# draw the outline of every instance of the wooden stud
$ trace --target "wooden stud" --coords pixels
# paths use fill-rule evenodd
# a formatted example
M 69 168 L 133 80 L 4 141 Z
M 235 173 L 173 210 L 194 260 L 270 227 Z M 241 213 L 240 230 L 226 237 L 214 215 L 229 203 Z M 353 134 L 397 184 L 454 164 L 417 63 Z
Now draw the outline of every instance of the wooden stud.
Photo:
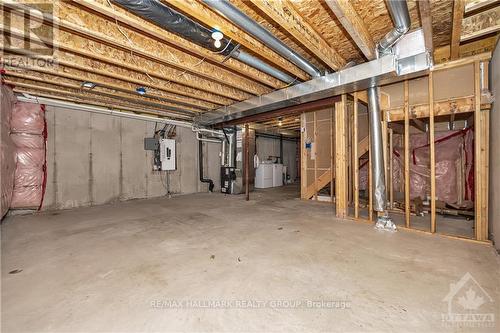
M 354 96 L 353 123 L 353 158 L 354 180 L 354 216 L 356 219 L 359 218 L 359 167 L 358 144 L 358 95 L 355 91 Z
M 368 142 L 368 151 L 369 155 L 368 166 L 368 187 L 369 197 L 368 214 L 368 218 L 370 222 L 373 221 L 373 183 L 372 162 L 372 157 L 371 142 L 370 127 L 369 125 Z
M 405 111 L 404 116 L 404 163 L 405 203 L 405 224 L 407 228 L 410 228 L 410 167 L 409 163 L 410 163 L 409 149 L 410 139 L 409 116 L 409 85 L 408 80 L 404 80 L 404 107 Z
M 431 218 L 430 227 L 431 233 L 436 233 L 436 174 L 435 165 L 436 161 L 435 150 L 435 137 L 434 114 L 434 97 L 433 78 L 433 74 L 434 73 L 430 72 L 428 78 L 428 87 L 429 109 L 429 139 L 430 145 L 430 169 L 431 197 Z
M 335 111 L 334 107 L 330 107 L 330 120 L 329 118 L 330 125 L 330 161 L 330 197 L 331 203 L 334 204 L 335 192 L 334 180 L 335 178 L 335 146 L 334 148 L 335 140 L 335 136 L 334 138 L 335 132 L 334 123 L 335 115 Z
M 313 134 L 314 140 L 313 138 L 314 160 L 314 200 L 317 200 L 317 194 L 319 190 L 318 185 L 318 176 L 317 172 L 318 170 L 317 163 L 318 153 L 317 155 L 318 147 L 318 143 L 317 122 L 317 113 L 313 111 Z
M 306 199 L 307 180 L 307 150 L 305 145 L 307 137 L 307 133 L 306 114 L 302 112 L 301 116 L 301 128 L 302 126 L 301 133 L 301 199 Z
M 483 239 L 482 231 L 483 227 L 482 206 L 482 193 L 481 182 L 482 178 L 481 169 L 481 127 L 482 123 L 481 119 L 480 98 L 480 62 L 476 61 L 474 64 L 474 83 L 475 101 L 474 124 L 474 173 L 475 173 L 474 177 L 475 193 L 474 197 L 475 209 L 475 237 L 478 241 Z
M 292 2 L 282 1 L 271 1 L 251 0 L 252 4 L 259 9 L 291 35 L 302 45 L 331 68 L 337 70 L 344 66 L 346 62 L 340 54 L 329 44 L 322 37 L 296 10 Z
M 383 151 L 382 149 L 383 155 L 383 164 L 385 175 L 386 175 L 385 180 L 384 187 L 385 185 L 385 196 L 387 199 L 388 195 L 388 177 L 389 179 L 388 170 L 388 139 L 387 137 L 388 133 L 387 116 L 387 112 L 382 112 L 382 127 L 381 125 L 382 131 L 382 141 Z
M 375 44 L 371 35 L 365 23 L 353 7 L 350 1 L 340 0 L 326 0 L 326 3 L 334 13 L 337 18 L 356 44 L 366 57 L 367 59 L 371 60 L 375 58 Z
M 245 149 L 245 159 L 244 157 L 245 163 L 245 189 L 246 201 L 249 201 L 249 184 L 250 180 L 249 175 L 250 155 L 249 151 L 250 139 L 249 141 L 250 136 L 249 129 L 249 123 L 245 124 L 245 141 L 244 145 Z
M 231 39 L 239 43 L 246 48 L 250 50 L 257 50 L 260 56 L 283 70 L 288 72 L 302 80 L 308 80 L 308 75 L 299 69 L 293 64 L 276 53 L 260 42 L 236 26 L 228 20 L 212 11 L 207 8 L 198 1 L 174 0 L 163 0 L 169 5 L 174 7 L 200 22 L 206 26 L 211 27 L 219 27 L 222 33 Z
M 394 179 L 393 170 L 393 130 L 391 127 L 389 130 L 389 155 L 388 153 L 389 161 L 389 171 L 387 176 L 389 179 L 389 205 L 390 209 L 393 209 L 393 201 L 394 203 L 393 194 L 393 177 Z
M 482 172 L 483 176 L 482 183 L 483 194 L 482 197 L 483 221 L 482 240 L 486 241 L 489 237 L 489 217 L 488 213 L 489 198 L 489 148 L 490 136 L 489 138 L 490 122 L 489 124 L 490 115 L 487 110 L 482 110 L 483 124 L 483 130 L 482 132 L 484 136 L 482 142 L 481 140 L 482 146 L 481 151 L 483 155 L 482 162 Z
M 336 212 L 336 216 L 343 218 L 347 216 L 347 159 L 347 136 L 346 120 L 347 112 L 347 95 L 343 93 L 341 102 L 337 102 L 335 105 L 335 153 L 336 157 L 335 160 L 336 164 L 335 179 L 335 192 Z
M 453 3 L 453 14 L 452 29 L 451 44 L 451 48 L 450 55 L 452 60 L 457 59 L 459 55 L 460 38 L 461 34 L 462 24 L 465 6 L 465 0 L 455 0 Z

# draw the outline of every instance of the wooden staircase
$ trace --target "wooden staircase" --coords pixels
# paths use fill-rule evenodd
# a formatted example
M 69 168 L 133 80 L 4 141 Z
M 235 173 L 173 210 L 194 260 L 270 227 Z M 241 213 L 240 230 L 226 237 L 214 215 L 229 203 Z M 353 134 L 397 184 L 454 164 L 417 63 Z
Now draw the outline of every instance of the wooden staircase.
M 305 199 L 309 199 L 313 197 L 316 192 L 320 190 L 331 182 L 334 178 L 331 170 L 327 170 L 320 175 L 318 177 L 315 182 L 314 182 L 307 187 L 305 192 L 302 198 Z M 358 144 L 358 159 L 366 153 L 369 149 L 369 140 L 368 136 L 364 137 Z

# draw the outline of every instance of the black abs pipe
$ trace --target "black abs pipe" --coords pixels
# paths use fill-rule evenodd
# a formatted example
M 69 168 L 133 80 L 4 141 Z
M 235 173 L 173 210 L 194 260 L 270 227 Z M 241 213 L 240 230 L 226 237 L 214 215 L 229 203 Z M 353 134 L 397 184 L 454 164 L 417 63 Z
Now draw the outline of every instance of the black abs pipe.
M 209 185 L 209 191 L 212 192 L 213 192 L 214 186 L 214 184 L 212 180 L 207 178 L 204 178 L 203 171 L 203 142 L 201 141 L 199 141 L 199 169 L 200 181 L 204 183 L 208 183 Z

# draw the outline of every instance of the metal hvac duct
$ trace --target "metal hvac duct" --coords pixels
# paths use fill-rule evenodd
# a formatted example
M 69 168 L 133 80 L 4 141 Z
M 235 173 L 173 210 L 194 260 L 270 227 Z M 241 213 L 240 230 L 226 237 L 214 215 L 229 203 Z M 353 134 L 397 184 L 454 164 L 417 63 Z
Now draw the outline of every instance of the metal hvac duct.
M 313 77 L 317 77 L 321 76 L 321 72 L 312 64 L 294 51 L 271 33 L 253 20 L 234 6 L 228 0 L 203 0 L 204 3 L 213 9 L 218 11 L 232 22 L 268 46 L 276 52 L 293 63 Z
M 411 25 L 411 21 L 408 9 L 406 0 L 388 0 L 387 3 L 389 11 L 394 23 L 394 28 L 386 34 L 382 40 L 378 42 L 377 50 L 379 54 L 383 54 L 389 50 L 403 35 L 407 33 Z
M 214 111 L 204 113 L 196 117 L 196 122 L 203 125 L 214 125 L 238 120 L 245 117 L 249 117 L 268 112 L 344 94 L 367 89 L 377 85 L 384 85 L 402 81 L 426 74 L 430 67 L 430 56 L 425 47 L 423 32 L 420 28 L 402 37 L 393 48 L 393 54 L 386 54 L 377 59 L 354 66 L 285 88 L 274 91 L 264 95 L 253 97 L 243 101 L 221 107 Z
M 385 171 L 383 157 L 383 151 L 382 128 L 380 116 L 379 90 L 378 86 L 373 86 L 368 89 L 368 102 L 370 135 L 370 148 L 372 151 L 372 171 L 374 182 L 374 210 L 378 212 L 385 212 L 384 216 L 378 218 L 376 226 L 379 228 L 395 230 L 395 225 L 388 216 L 386 210 L 387 206 L 385 180 Z M 384 37 L 378 44 L 376 52 L 377 58 L 381 55 L 392 52 L 391 47 L 404 36 L 409 30 L 411 23 L 406 0 L 387 0 L 388 8 L 394 23 L 394 28 L 384 36 Z
M 157 0 L 112 0 L 117 4 L 145 19 L 200 46 L 225 56 L 232 57 L 246 64 L 270 75 L 286 83 L 293 83 L 295 79 L 283 72 L 271 66 L 257 58 L 239 49 L 238 46 L 225 38 L 221 39 L 221 45 L 220 49 L 215 47 L 211 35 L 213 31 L 187 17 Z

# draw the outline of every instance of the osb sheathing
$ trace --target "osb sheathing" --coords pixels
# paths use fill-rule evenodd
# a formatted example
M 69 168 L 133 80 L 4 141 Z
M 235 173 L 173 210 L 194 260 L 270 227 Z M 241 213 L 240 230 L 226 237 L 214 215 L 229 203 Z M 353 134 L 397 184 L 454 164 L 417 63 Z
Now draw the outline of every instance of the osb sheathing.
M 274 88 L 284 87 L 284 83 L 277 79 L 237 60 L 232 58 L 227 59 L 223 55 L 215 53 L 209 50 L 189 41 L 154 24 L 144 20 L 115 4 L 110 6 L 107 0 L 94 0 L 95 2 L 90 4 L 86 3 L 82 4 L 96 9 L 100 15 L 106 15 L 107 19 L 117 20 L 118 24 L 115 20 L 116 29 L 123 26 L 129 27 L 129 25 L 120 22 L 121 16 L 128 22 L 132 22 L 137 23 L 134 30 L 147 35 L 176 48 L 181 49 L 184 53 L 186 49 L 191 53 L 195 54 L 201 57 L 206 57 L 206 60 L 245 76 L 258 81 Z
M 225 87 L 222 84 L 230 84 L 242 91 L 254 94 L 261 94 L 269 91 L 269 89 L 252 81 L 207 62 L 203 62 L 200 58 L 196 57 L 172 47 L 166 45 L 152 38 L 145 36 L 125 27 L 118 29 L 114 21 L 107 20 L 64 2 L 59 2 L 59 16 L 61 20 L 75 24 L 79 27 L 88 29 L 104 37 L 108 38 L 110 42 L 115 42 L 122 45 L 125 48 L 136 54 L 140 54 L 144 57 L 149 57 L 156 62 L 161 62 L 177 68 L 181 71 L 177 73 L 169 73 L 166 77 L 176 77 L 180 80 L 182 78 L 195 84 L 199 85 L 203 85 L 207 84 L 206 79 L 217 81 L 222 85 L 218 90 L 230 92 L 236 99 L 246 99 L 250 95 L 243 95 L 234 88 Z M 105 50 L 97 50 L 104 55 L 110 55 L 115 58 L 118 50 L 108 48 Z M 102 43 L 97 43 L 93 45 L 74 45 L 81 48 L 93 50 L 98 47 Z M 60 41 L 70 43 L 73 35 L 67 40 L 65 34 L 61 31 Z
M 451 40 L 451 35 L 453 10 L 454 0 L 431 0 L 431 11 L 433 31 L 433 38 L 434 48 L 450 44 Z
M 231 0 L 232 3 L 255 21 L 260 24 L 288 46 L 303 57 L 309 61 L 319 69 L 324 71 L 326 67 L 302 45 L 296 42 L 294 38 L 284 29 L 276 23 L 249 1 L 247 0 Z
M 341 24 L 328 6 L 322 1 L 291 0 L 294 6 L 302 17 L 304 17 L 329 44 L 348 62 L 350 61 L 363 62 L 364 58 L 356 45 L 349 35 L 344 29 Z

